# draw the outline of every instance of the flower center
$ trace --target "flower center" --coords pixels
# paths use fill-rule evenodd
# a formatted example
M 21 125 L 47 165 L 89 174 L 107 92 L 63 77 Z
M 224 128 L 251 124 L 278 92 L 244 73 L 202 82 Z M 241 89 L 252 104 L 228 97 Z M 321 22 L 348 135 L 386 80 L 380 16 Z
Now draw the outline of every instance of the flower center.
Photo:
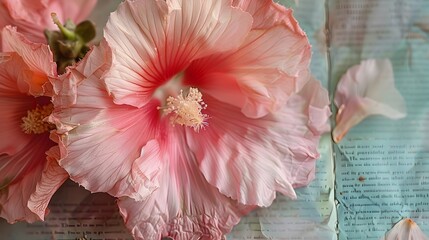
M 44 106 L 37 105 L 35 109 L 29 110 L 27 111 L 27 115 L 24 117 L 22 119 L 21 127 L 24 133 L 29 134 L 39 134 L 50 131 L 51 130 L 55 128 L 56 127 L 52 124 L 48 122 L 44 121 L 44 119 L 52 113 L 53 109 L 53 105 L 52 104 L 42 105 Z
M 180 94 L 176 97 L 169 96 L 166 101 L 166 107 L 158 107 L 158 109 L 162 109 L 164 113 L 170 115 L 170 120 L 172 125 L 178 124 L 184 126 L 191 127 L 198 132 L 202 128 L 208 125 L 207 121 L 208 115 L 201 112 L 202 110 L 207 108 L 207 104 L 205 104 L 202 98 L 202 93 L 196 88 L 191 87 L 188 92 L 186 96 L 184 96 L 183 90 L 180 90 Z

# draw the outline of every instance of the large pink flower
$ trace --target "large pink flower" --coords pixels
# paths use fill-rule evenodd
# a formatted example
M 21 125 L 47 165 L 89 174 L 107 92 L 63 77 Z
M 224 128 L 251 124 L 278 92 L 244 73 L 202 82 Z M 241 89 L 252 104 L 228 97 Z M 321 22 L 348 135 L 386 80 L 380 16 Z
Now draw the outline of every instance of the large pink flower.
M 18 52 L 2 53 L 0 67 L 0 119 L 1 123 L 0 128 L 0 216 L 11 222 L 25 220 L 31 222 L 44 219 L 46 208 L 51 197 L 58 188 L 68 177 L 67 173 L 59 167 L 57 160 L 59 156 L 59 149 L 49 136 L 49 131 L 53 126 L 43 121 L 43 118 L 49 115 L 53 107 L 50 103 L 50 95 L 52 87 L 48 81 L 48 77 L 56 75 L 56 66 L 53 62 L 52 54 L 46 45 L 31 43 L 14 29 L 10 27 L 6 27 L 3 32 L 3 36 L 10 46 Z
M 54 24 L 51 17 L 52 12 L 56 13 L 61 22 L 65 22 L 68 18 L 77 23 L 83 21 L 91 12 L 97 2 L 97 0 L 27 0 L 0 0 L 0 29 L 8 25 L 13 25 L 17 27 L 19 32 L 24 34 L 31 41 L 39 43 L 45 43 L 46 41 L 43 32 L 45 29 L 56 30 L 57 28 Z M 2 44 L 0 40 L 0 46 Z
M 92 191 L 104 191 L 121 198 L 119 206 L 127 224 L 137 238 L 147 239 L 170 235 L 176 239 L 215 238 L 230 230 L 248 208 L 242 205 L 269 206 L 275 197 L 276 190 L 295 199 L 294 187 L 306 185 L 314 176 L 314 162 L 318 157 L 317 146 L 320 135 L 325 129 L 329 113 L 327 92 L 308 73 L 310 49 L 307 39 L 289 10 L 268 0 L 262 1 L 196 0 L 138 0 L 124 2 L 111 17 L 105 29 L 106 42 L 95 48 L 77 67 L 72 69 L 53 87 L 58 95 L 54 99 L 55 110 L 51 118 L 62 135 L 61 148 L 64 158 L 58 163 L 70 173 L 72 179 Z

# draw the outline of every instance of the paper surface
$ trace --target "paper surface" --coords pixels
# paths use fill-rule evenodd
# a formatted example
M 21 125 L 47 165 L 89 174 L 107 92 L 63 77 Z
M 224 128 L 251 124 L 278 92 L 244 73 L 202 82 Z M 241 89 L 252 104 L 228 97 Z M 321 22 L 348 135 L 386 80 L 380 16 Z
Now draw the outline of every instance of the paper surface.
M 4 219 L 0 219 L 0 233 L 1 239 L 14 240 L 30 239 L 33 240 L 48 240 L 46 239 L 64 240 L 68 239 L 73 240 L 127 240 L 132 238 L 125 227 L 114 198 L 104 193 L 98 193 L 92 194 L 76 184 L 68 180 L 63 185 L 54 195 L 49 205 L 50 212 L 44 222 L 38 222 L 30 224 L 22 222 L 11 225 L 6 223 Z
M 339 239 L 380 239 L 397 222 L 405 217 L 410 217 L 419 224 L 424 232 L 429 232 L 429 134 L 428 130 L 429 110 L 429 39 L 427 33 L 416 24 L 422 22 L 429 23 L 429 6 L 427 1 L 398 1 L 382 0 L 374 1 L 331 0 L 329 5 L 331 41 L 330 55 L 331 67 L 331 93 L 335 88 L 335 83 L 348 68 L 364 59 L 375 58 L 389 58 L 392 62 L 396 85 L 406 102 L 408 114 L 405 119 L 395 121 L 380 117 L 370 117 L 351 130 L 345 138 L 335 148 L 336 197 L 339 202 L 338 207 Z

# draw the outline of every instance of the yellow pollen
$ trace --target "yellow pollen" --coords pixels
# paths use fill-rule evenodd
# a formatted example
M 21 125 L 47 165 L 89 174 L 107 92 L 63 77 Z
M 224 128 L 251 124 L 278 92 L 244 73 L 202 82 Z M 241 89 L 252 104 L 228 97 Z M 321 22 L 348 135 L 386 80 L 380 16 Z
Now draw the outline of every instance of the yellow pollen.
M 168 114 L 172 113 L 170 120 L 173 125 L 177 124 L 186 126 L 191 127 L 197 132 L 209 124 L 205 121 L 208 119 L 208 115 L 201 112 L 202 110 L 207 108 L 207 104 L 205 104 L 202 98 L 202 93 L 196 88 L 190 88 L 188 93 L 185 98 L 183 94 L 183 90 L 181 90 L 179 95 L 175 98 L 170 95 L 167 99 L 167 103 L 166 107 L 158 108 L 159 109 L 163 109 L 164 113 Z
M 56 127 L 52 124 L 45 121 L 44 120 L 45 118 L 51 114 L 53 109 L 53 105 L 52 104 L 48 104 L 43 106 L 37 105 L 35 109 L 34 109 L 27 111 L 27 116 L 23 117 L 22 120 L 21 127 L 24 133 L 29 134 L 39 134 L 50 131 Z

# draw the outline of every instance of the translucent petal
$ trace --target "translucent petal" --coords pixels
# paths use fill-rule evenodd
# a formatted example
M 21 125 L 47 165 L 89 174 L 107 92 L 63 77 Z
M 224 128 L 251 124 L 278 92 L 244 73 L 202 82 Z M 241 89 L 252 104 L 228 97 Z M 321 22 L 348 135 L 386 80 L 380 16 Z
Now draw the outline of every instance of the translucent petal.
M 336 117 L 336 126 L 333 131 L 333 135 L 334 141 L 339 142 L 353 126 L 358 124 L 367 117 L 371 115 L 382 115 L 391 119 L 399 119 L 406 116 L 406 106 L 403 98 L 395 86 L 392 66 L 390 60 L 386 59 L 371 59 L 363 61 L 358 65 L 352 67 L 343 75 L 338 84 L 335 96 L 335 105 L 339 108 Z
M 394 227 L 385 234 L 386 235 L 379 240 L 427 240 L 429 239 L 423 232 L 417 224 L 416 222 L 409 218 L 405 218 L 400 221 L 394 225 Z

